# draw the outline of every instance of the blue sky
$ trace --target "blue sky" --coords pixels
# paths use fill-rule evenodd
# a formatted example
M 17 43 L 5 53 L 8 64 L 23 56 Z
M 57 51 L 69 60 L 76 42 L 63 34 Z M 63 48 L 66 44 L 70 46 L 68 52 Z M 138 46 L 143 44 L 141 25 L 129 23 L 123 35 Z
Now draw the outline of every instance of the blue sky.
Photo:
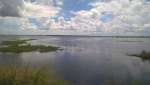
M 23 34 L 30 35 L 96 35 L 105 36 L 109 35 L 110 36 L 118 35 L 133 36 L 150 36 L 150 0 L 14 0 L 16 1 L 8 0 L 1 0 L 0 3 L 0 34 L 14 34 L 25 35 Z

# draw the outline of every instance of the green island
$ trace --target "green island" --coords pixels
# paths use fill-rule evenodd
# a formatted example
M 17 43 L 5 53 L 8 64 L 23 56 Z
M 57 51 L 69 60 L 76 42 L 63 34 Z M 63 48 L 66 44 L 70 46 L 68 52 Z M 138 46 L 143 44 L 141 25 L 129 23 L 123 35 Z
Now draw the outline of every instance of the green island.
M 28 41 L 35 40 L 37 39 L 28 39 L 26 40 L 16 40 L 2 41 L 0 45 L 4 45 L 5 46 L 0 48 L 0 52 L 4 53 L 11 52 L 16 53 L 29 52 L 33 51 L 46 52 L 50 52 L 58 50 L 63 50 L 58 47 L 50 46 L 36 45 L 32 45 L 27 42 Z
M 131 54 L 128 56 L 134 56 L 142 58 L 144 60 L 150 60 L 150 52 L 148 52 L 144 50 L 139 54 Z

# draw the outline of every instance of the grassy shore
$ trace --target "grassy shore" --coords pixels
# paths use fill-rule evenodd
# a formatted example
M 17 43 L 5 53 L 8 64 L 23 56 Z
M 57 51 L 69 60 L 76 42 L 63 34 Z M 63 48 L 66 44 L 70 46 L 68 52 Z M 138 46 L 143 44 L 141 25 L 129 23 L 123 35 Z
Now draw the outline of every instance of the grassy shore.
M 131 54 L 128 56 L 134 56 L 142 58 L 144 60 L 150 60 L 150 52 L 148 52 L 144 50 L 140 53 L 138 54 Z
M 11 65 L 13 66 L 4 65 L 0 70 L 0 85 L 68 85 L 67 83 L 62 80 L 56 79 L 53 78 L 52 75 L 46 72 L 46 68 L 44 67 L 40 67 L 36 69 L 33 68 L 29 65 L 22 66 L 18 65 Z
M 36 45 L 32 45 L 27 42 L 27 41 L 36 40 L 34 39 L 30 39 L 26 40 L 14 40 L 6 41 L 2 41 L 1 45 L 5 45 L 5 47 L 0 48 L 0 52 L 6 53 L 7 52 L 19 53 L 26 52 L 36 51 L 43 52 L 50 52 L 58 50 L 60 50 L 59 47 L 50 46 Z
M 35 68 L 37 69 L 31 67 L 30 65 L 26 65 L 22 66 L 19 64 L 14 64 L 10 66 L 6 65 L 4 65 L 0 70 L 0 85 L 72 85 L 70 84 L 69 84 L 62 80 L 58 79 L 54 79 L 51 73 L 47 73 L 46 71 L 46 67 L 42 66 L 44 67 Z M 122 83 L 118 83 L 118 81 L 113 80 L 115 79 L 111 79 L 107 82 L 110 82 L 106 85 L 147 85 L 141 80 L 132 80 L 128 82 L 130 83 L 126 84 Z M 102 85 L 104 85 L 103 83 Z
M 71 84 L 70 84 L 60 79 L 56 79 L 56 76 L 54 79 L 54 76 L 50 70 L 48 71 L 47 71 L 45 66 L 40 67 L 35 69 L 36 68 L 31 67 L 29 64 L 25 65 L 21 65 L 20 63 L 15 63 L 14 65 L 14 63 L 11 65 L 3 65 L 0 70 L 0 85 L 73 85 Z M 120 81 L 115 81 L 112 75 L 112 77 L 109 76 L 110 78 L 107 85 L 147 85 L 143 83 L 145 82 L 141 80 L 132 80 L 130 81 L 126 84 L 122 83 L 120 79 Z M 104 84 L 99 84 L 102 85 L 106 85 Z

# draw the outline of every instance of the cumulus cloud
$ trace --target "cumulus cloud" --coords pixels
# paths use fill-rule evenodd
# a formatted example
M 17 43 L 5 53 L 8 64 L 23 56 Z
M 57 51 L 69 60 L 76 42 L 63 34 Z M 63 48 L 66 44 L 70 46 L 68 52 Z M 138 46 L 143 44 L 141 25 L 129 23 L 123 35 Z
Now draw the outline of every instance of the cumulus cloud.
M 45 17 L 52 18 L 56 17 L 59 12 L 61 9 L 60 7 L 56 7 L 51 4 L 47 5 L 42 4 L 38 3 L 32 3 L 31 1 L 27 0 L 23 1 L 25 0 L 14 0 L 16 1 L 8 0 L 1 0 L 0 3 L 0 22 L 1 32 L 3 29 L 3 31 L 7 29 L 14 30 L 37 30 L 37 26 L 33 23 L 32 24 L 29 20 L 29 18 L 41 18 Z M 40 2 L 44 1 L 43 2 L 49 1 L 51 0 L 38 0 L 36 1 Z
M 146 24 L 144 24 L 143 27 L 149 29 L 150 31 L 150 23 Z
M 20 26 L 21 30 L 36 30 L 37 28 L 37 26 L 32 23 L 24 22 L 26 23 L 22 23 Z
M 97 11 L 99 10 L 91 9 L 90 11 L 80 10 L 82 11 L 73 12 L 75 11 L 70 11 L 71 13 L 76 15 L 76 17 L 83 18 L 91 18 L 96 19 L 101 17 L 99 12 Z
M 16 17 L 23 17 L 32 18 L 47 17 L 56 17 L 59 12 L 61 9 L 60 7 L 56 7 L 51 4 L 47 5 L 42 4 L 38 3 L 31 3 L 30 1 L 18 0 L 13 0 L 15 1 L 9 0 L 1 0 L 0 3 L 0 16 L 5 17 L 5 16 Z M 36 0 L 39 2 L 50 2 L 50 3 L 54 1 L 52 0 Z
M 101 23 L 97 22 L 99 21 L 95 19 L 92 20 L 86 19 L 87 20 L 83 19 L 82 20 L 77 17 L 74 18 L 73 16 L 70 20 L 65 20 L 64 17 L 58 17 L 58 21 L 57 23 L 54 19 L 46 18 L 48 19 L 44 18 L 43 18 L 36 20 L 42 24 L 43 25 L 39 28 L 42 30 L 65 30 L 73 32 L 96 32 L 98 27 Z
M 25 4 L 25 8 L 24 17 L 33 18 L 48 17 L 56 17 L 59 12 L 60 12 L 61 8 L 59 7 L 55 7 L 51 5 L 47 6 L 45 5 L 34 3 L 26 2 Z
M 57 22 L 53 19 L 44 20 L 43 22 L 43 26 L 41 26 L 41 29 L 45 29 L 44 28 L 52 30 L 66 30 L 82 32 L 93 32 L 109 34 L 123 35 L 124 34 L 140 34 L 140 32 L 149 31 L 150 25 L 150 13 L 149 9 L 150 9 L 149 3 L 145 2 L 142 0 L 113 0 L 108 3 L 102 2 L 97 1 L 99 2 L 90 3 L 89 5 L 93 6 L 93 8 L 89 10 L 73 11 L 71 11 L 69 12 L 73 14 L 76 15 L 69 20 L 65 20 L 64 17 L 58 17 L 58 22 Z M 105 16 L 110 14 L 113 15 L 109 17 L 114 17 L 113 19 L 109 20 L 109 18 Z M 106 17 L 107 22 L 104 22 L 100 19 L 102 18 Z M 104 13 L 106 14 L 103 14 Z
M 56 0 L 56 4 L 59 5 L 63 5 L 63 0 Z
M 89 5 L 93 6 L 93 9 L 98 10 L 99 10 L 100 13 L 104 12 L 108 14 L 113 14 L 115 18 L 113 20 L 106 22 L 108 23 L 103 23 L 103 27 L 105 30 L 106 31 L 116 32 L 120 32 L 120 31 L 125 33 L 126 32 L 131 32 L 135 33 L 139 32 L 143 30 L 148 30 L 144 28 L 148 27 L 147 28 L 149 27 L 149 23 L 148 25 L 150 18 L 150 10 L 149 12 L 150 7 L 148 3 L 143 1 L 144 0 L 113 0 L 109 3 L 105 3 L 99 2 L 90 3 Z
M 0 27 L 4 29 L 3 30 L 11 28 L 16 29 L 17 29 L 20 30 L 18 29 L 25 30 L 36 30 L 37 28 L 35 25 L 29 22 L 28 18 L 24 18 L 12 17 L 0 17 Z
M 35 2 L 32 2 L 28 0 L 22 1 L 24 0 L 17 0 L 13 1 L 9 0 L 1 0 L 0 3 L 0 24 L 3 29 L 4 27 L 5 29 L 4 24 L 17 24 L 21 30 L 44 30 L 49 31 L 47 30 L 54 31 L 61 31 L 80 32 L 99 33 L 110 34 L 114 35 L 114 34 L 118 35 L 129 34 L 134 34 L 132 35 L 139 33 L 150 32 L 150 13 L 149 8 L 150 10 L 150 4 L 148 1 L 140 0 L 97 0 L 97 2 L 93 2 L 88 4 L 93 7 L 92 8 L 88 10 L 72 11 L 69 12 L 75 16 L 68 17 L 70 18 L 63 16 L 61 16 L 59 14 L 61 10 L 62 10 L 61 5 L 63 5 L 64 0 L 35 0 Z M 28 19 L 30 18 L 35 18 L 38 23 L 39 21 L 40 25 L 38 28 L 35 24 L 31 23 Z M 15 17 L 21 17 L 19 18 L 12 18 L 12 16 Z M 79 0 L 79 1 L 83 2 L 85 1 L 83 0 Z M 53 3 L 57 4 L 56 5 L 55 7 Z M 11 16 L 9 17 L 6 16 Z M 13 22 L 18 22 L 16 23 Z
M 43 3 L 52 3 L 54 1 L 52 0 L 35 0 L 36 2 Z

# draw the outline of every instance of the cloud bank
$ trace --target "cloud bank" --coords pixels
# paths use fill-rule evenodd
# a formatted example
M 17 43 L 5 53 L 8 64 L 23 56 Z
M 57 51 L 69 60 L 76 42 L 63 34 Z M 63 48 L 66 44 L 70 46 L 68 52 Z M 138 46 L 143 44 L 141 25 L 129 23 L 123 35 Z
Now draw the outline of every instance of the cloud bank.
M 150 2 L 145 0 L 146 1 L 140 0 L 94 0 L 94 1 L 87 4 L 84 6 L 90 6 L 91 8 L 84 10 L 74 11 L 74 9 L 73 9 L 68 12 L 62 11 L 66 9 L 65 5 L 67 1 L 63 0 L 36 0 L 33 2 L 29 0 L 14 0 L 16 1 L 8 0 L 1 0 L 0 3 L 0 24 L 1 28 L 6 28 L 10 27 L 14 24 L 19 27 L 18 28 L 18 29 L 26 31 L 27 30 L 32 30 L 45 31 L 45 33 L 48 31 L 54 32 L 59 31 L 59 33 L 66 31 L 72 33 L 72 32 L 77 33 L 93 33 L 99 35 L 150 35 Z M 86 1 L 84 0 L 80 0 L 76 3 L 80 2 L 84 3 Z M 30 21 L 30 19 L 34 19 L 34 23 Z M 69 15 L 70 17 L 67 16 Z

